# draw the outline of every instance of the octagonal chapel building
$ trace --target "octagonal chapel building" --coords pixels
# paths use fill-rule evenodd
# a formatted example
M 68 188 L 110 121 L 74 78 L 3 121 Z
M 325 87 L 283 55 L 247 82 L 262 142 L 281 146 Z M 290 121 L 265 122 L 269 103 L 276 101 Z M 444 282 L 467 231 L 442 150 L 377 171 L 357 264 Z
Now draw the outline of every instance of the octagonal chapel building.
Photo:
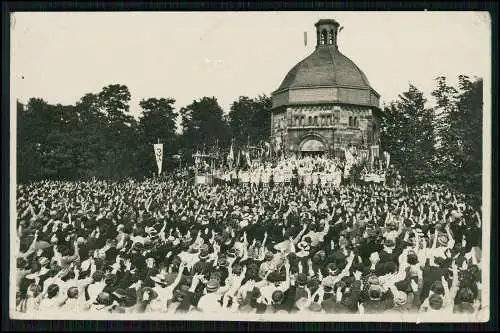
M 379 95 L 371 86 L 366 76 L 356 64 L 339 51 L 337 40 L 339 29 L 339 22 L 329 19 L 321 19 L 315 24 L 317 35 L 317 43 L 314 52 L 292 68 L 285 77 L 278 89 L 272 92 L 271 138 L 281 143 L 285 150 L 300 155 L 319 155 L 342 156 L 346 147 L 355 146 L 368 153 L 371 149 L 374 155 L 378 156 L 381 111 L 379 107 Z

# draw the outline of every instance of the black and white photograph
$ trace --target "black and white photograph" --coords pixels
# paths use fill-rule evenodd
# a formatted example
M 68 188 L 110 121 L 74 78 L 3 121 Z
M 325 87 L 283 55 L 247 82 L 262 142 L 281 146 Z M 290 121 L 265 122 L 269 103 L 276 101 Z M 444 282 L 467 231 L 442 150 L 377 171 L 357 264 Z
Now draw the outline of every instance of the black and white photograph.
M 10 182 L 10 270 L 9 309 L 10 319 L 166 320 L 361 322 L 487 322 L 490 317 L 491 139 L 491 21 L 488 12 L 459 11 L 367 12 L 360 11 L 244 12 L 67 12 L 12 12 L 10 18 Z

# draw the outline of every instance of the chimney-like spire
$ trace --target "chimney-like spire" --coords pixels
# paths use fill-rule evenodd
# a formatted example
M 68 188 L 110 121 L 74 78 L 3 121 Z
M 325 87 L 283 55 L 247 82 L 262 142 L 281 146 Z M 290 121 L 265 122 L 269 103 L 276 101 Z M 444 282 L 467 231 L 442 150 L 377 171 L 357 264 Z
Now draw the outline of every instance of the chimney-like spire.
M 336 20 L 330 19 L 321 19 L 315 24 L 317 35 L 317 47 L 328 46 L 332 46 L 336 48 L 338 47 L 337 43 L 337 39 L 338 31 L 340 24 Z

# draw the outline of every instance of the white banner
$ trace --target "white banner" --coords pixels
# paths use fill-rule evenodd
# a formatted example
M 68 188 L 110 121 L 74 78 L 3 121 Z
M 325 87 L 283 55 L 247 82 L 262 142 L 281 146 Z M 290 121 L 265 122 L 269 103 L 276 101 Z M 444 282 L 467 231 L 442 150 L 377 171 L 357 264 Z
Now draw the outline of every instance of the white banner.
M 371 145 L 372 155 L 375 157 L 379 157 L 379 146 L 377 145 L 373 145 L 372 147 Z
M 390 162 L 390 154 L 386 151 L 384 151 L 383 154 L 385 159 L 386 167 L 387 168 L 389 168 Z
M 154 151 L 157 165 L 158 169 L 158 175 L 162 174 L 161 173 L 162 168 L 163 152 L 163 144 L 154 144 Z

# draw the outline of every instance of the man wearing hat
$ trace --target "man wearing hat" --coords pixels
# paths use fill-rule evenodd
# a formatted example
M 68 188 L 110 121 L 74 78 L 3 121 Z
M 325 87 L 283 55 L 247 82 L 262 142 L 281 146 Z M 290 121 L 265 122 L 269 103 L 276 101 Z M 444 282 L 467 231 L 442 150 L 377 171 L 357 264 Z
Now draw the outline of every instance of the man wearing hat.
M 390 292 L 386 294 L 383 289 L 379 284 L 370 285 L 368 292 L 368 300 L 362 303 L 362 307 L 365 314 L 371 314 L 382 313 L 393 307 L 393 296 Z
M 223 289 L 227 289 L 223 297 L 222 305 L 226 309 L 230 301 L 234 303 L 237 301 L 236 296 L 242 284 L 242 282 L 245 277 L 247 269 L 247 266 L 243 266 L 243 268 L 239 265 L 235 265 L 232 269 L 230 268 L 229 272 L 229 276 L 227 279 L 226 285 Z
M 40 282 L 38 283 L 43 286 L 43 282 L 48 278 L 49 278 L 51 272 L 49 268 L 48 268 L 50 261 L 45 257 L 39 257 L 37 261 L 39 265 L 39 270 L 31 274 L 26 275 L 25 278 L 28 279 L 35 279 Z
M 92 274 L 91 278 L 91 282 L 88 286 L 87 289 L 87 293 L 89 297 L 89 301 L 91 302 L 95 301 L 100 293 L 103 292 L 104 288 L 106 287 L 105 276 L 104 272 L 100 271 L 101 270 L 97 270 Z
M 188 251 L 183 251 L 178 255 L 181 260 L 186 263 L 186 266 L 190 271 L 196 262 L 197 263 L 200 259 L 200 248 L 198 248 L 194 246 L 189 246 L 192 244 L 190 243 L 184 243 L 185 240 L 183 242 L 186 247 L 190 247 L 186 250 Z
M 137 302 L 137 291 L 135 288 L 131 288 L 125 289 L 119 288 L 111 293 L 111 297 L 114 302 L 118 303 L 118 306 L 114 310 L 114 312 L 119 313 L 132 313 Z
M 382 251 L 380 251 L 380 262 L 382 263 L 391 262 L 397 263 L 398 261 L 399 256 L 401 253 L 397 250 L 396 249 L 396 244 L 395 240 L 391 238 L 387 238 L 384 242 L 384 247 Z
M 209 256 L 210 258 L 209 248 L 207 245 L 203 245 L 200 249 L 198 256 L 199 260 L 199 261 L 194 264 L 192 268 L 192 272 L 195 276 L 196 275 L 202 274 L 207 279 L 212 269 L 213 264 L 209 262 L 208 263 Z
M 225 282 L 229 275 L 229 270 L 228 268 L 230 264 L 225 255 L 223 254 L 222 254 L 216 258 L 216 261 L 214 261 L 215 266 L 213 267 L 212 272 L 210 275 L 210 279 L 214 278 L 218 280 L 223 287 L 225 284 Z
M 272 273 L 267 276 L 269 283 L 268 285 L 260 288 L 260 291 L 262 295 L 262 298 L 266 304 L 270 305 L 273 304 L 281 304 L 284 299 L 284 293 L 289 289 L 291 284 L 290 273 L 290 264 L 287 260 L 284 265 L 285 269 L 285 281 L 279 282 L 280 278 L 279 273 L 275 272 Z M 277 294 L 276 291 L 280 291 Z M 276 277 L 273 276 L 276 275 Z
M 167 279 L 167 273 L 165 269 L 163 269 L 156 275 L 150 278 L 155 282 L 155 286 L 151 289 L 156 293 L 157 297 L 153 299 L 150 303 L 150 310 L 153 312 L 157 312 L 166 313 L 168 310 L 168 304 L 174 297 L 174 290 L 178 285 L 182 277 L 185 266 L 184 262 L 179 265 L 179 270 L 176 277 L 174 281 L 170 283 Z
M 322 283 L 323 293 L 324 291 L 323 299 L 321 303 L 321 307 L 327 313 L 347 313 L 354 312 L 342 304 L 341 299 L 337 301 L 337 294 L 336 296 L 338 290 L 335 290 L 336 285 L 338 288 L 338 283 L 335 282 L 339 279 L 336 279 L 332 276 L 328 276 L 323 279 Z
M 108 239 L 105 248 L 103 249 L 105 260 L 105 261 L 109 263 L 113 263 L 115 260 L 119 252 L 117 248 L 117 241 L 114 239 Z
M 150 287 L 143 287 L 137 290 L 137 302 L 135 306 L 134 312 L 141 313 L 147 312 L 151 312 L 152 311 L 151 306 L 151 302 L 158 298 L 158 294 Z
M 221 289 L 219 281 L 216 279 L 212 278 L 206 283 L 203 295 L 199 299 L 196 305 L 198 309 L 204 313 L 219 313 L 222 309 L 221 303 L 224 293 L 227 291 L 228 287 Z M 198 277 L 201 278 L 201 275 Z
M 265 261 L 260 264 L 259 273 L 259 278 L 264 279 L 267 274 L 272 271 L 276 269 L 276 267 L 274 263 L 273 262 L 274 256 L 271 252 L 267 251 L 265 255 L 264 260 Z

